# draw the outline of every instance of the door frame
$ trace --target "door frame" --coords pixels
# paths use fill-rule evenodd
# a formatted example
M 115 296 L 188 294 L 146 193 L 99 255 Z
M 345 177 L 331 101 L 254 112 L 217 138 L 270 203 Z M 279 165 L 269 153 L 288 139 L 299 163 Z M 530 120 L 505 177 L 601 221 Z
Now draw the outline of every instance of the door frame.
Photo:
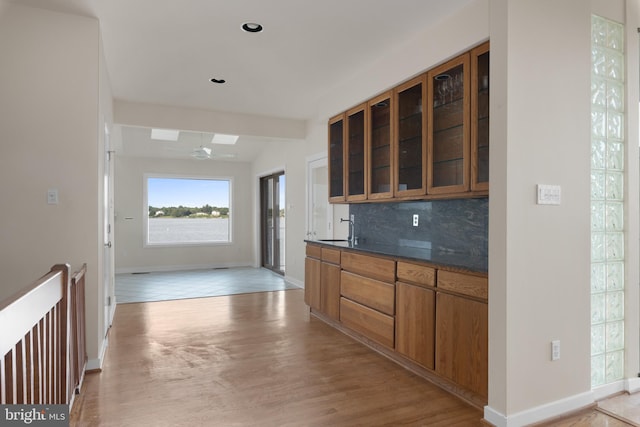
M 264 257 L 263 246 L 263 239 L 262 196 L 262 179 L 277 175 L 282 175 L 286 177 L 286 170 L 284 167 L 280 167 L 258 174 L 256 178 L 256 203 L 257 209 L 255 210 L 256 214 L 255 222 L 257 227 L 255 251 L 256 257 L 255 256 L 256 263 L 255 263 L 258 268 L 266 268 L 273 272 L 284 276 L 286 272 L 281 270 L 264 267 L 263 262 Z M 285 259 L 283 261 L 286 270 L 286 241 L 287 235 L 285 222 L 285 233 L 284 238 L 285 250 L 283 255 Z M 285 202 L 286 200 L 286 183 L 285 185 Z M 281 208 L 286 210 L 286 206 L 282 205 Z

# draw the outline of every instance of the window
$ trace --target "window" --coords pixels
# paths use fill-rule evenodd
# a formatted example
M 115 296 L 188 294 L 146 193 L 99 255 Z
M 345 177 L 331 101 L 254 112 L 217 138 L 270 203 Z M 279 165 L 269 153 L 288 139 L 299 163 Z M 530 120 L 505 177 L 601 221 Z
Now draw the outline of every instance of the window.
M 231 243 L 231 178 L 176 177 L 153 175 L 145 175 L 145 210 L 144 214 L 145 246 L 204 245 Z
M 592 19 L 591 146 L 591 361 L 591 384 L 593 388 L 624 380 L 625 352 L 624 327 L 625 323 L 625 276 L 624 272 L 625 258 L 625 196 L 624 184 L 625 176 L 624 163 L 625 141 L 624 127 L 625 123 L 624 98 L 625 89 L 624 72 L 624 25 L 594 15 Z

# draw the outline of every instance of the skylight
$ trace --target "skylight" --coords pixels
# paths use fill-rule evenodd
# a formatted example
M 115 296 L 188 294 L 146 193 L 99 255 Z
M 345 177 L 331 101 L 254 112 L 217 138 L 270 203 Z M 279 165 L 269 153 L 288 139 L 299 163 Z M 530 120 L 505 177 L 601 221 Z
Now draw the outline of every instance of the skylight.
M 232 145 L 236 143 L 239 137 L 239 136 L 235 135 L 221 134 L 214 134 L 214 137 L 213 137 L 211 142 L 214 144 L 219 144 Z
M 151 130 L 151 137 L 153 140 L 172 141 L 177 141 L 179 134 L 179 130 L 167 129 L 155 129 L 155 128 Z

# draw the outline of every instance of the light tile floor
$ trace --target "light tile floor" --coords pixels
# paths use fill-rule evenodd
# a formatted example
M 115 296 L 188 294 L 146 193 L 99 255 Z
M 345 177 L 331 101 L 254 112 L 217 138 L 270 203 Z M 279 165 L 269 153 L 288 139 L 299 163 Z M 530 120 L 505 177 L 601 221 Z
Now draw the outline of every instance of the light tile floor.
M 117 303 L 145 302 L 194 298 L 291 289 L 298 289 L 299 287 L 285 281 L 284 277 L 263 268 L 245 268 L 216 269 L 128 274 L 115 274 L 115 293 Z

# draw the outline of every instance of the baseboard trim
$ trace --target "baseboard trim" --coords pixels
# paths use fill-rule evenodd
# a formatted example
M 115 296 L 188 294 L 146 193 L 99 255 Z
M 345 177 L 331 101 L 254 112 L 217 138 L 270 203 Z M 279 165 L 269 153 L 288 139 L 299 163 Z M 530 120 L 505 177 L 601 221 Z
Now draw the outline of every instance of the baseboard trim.
M 102 370 L 102 365 L 104 361 L 105 356 L 108 345 L 108 336 L 104 339 L 102 347 L 97 358 L 93 359 L 88 359 L 85 369 L 86 372 L 91 372 L 98 371 L 98 372 Z
M 115 274 L 125 274 L 149 272 L 163 272 L 176 271 L 199 270 L 222 268 L 254 267 L 251 263 L 224 263 L 222 264 L 206 264 L 184 265 L 171 265 L 149 266 L 128 267 L 118 268 L 115 270 Z
M 299 288 L 304 289 L 304 283 L 301 281 L 290 276 L 286 276 L 286 273 L 284 277 L 285 282 L 286 282 L 298 287 Z
M 579 411 L 591 406 L 595 403 L 593 391 L 589 391 L 549 403 L 507 416 L 494 409 L 487 405 L 484 409 L 484 420 L 490 423 L 497 427 L 512 427 L 528 425 L 563 416 L 569 413 Z
M 632 394 L 637 392 L 640 391 L 640 378 L 636 377 L 632 377 L 625 380 L 625 389 L 628 393 Z

